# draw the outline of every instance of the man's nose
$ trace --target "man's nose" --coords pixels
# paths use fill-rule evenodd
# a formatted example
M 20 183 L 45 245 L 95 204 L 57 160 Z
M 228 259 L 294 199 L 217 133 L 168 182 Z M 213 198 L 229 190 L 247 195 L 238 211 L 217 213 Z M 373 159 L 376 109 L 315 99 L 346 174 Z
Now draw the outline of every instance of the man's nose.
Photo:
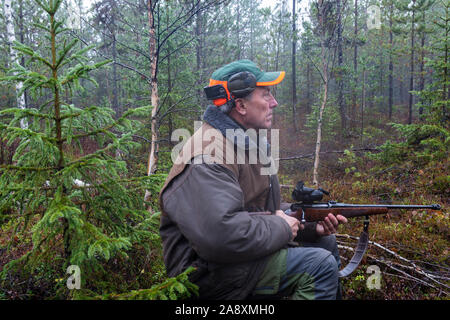
M 278 102 L 276 100 L 273 96 L 272 94 L 271 94 L 270 107 L 270 108 L 274 108 L 278 106 Z

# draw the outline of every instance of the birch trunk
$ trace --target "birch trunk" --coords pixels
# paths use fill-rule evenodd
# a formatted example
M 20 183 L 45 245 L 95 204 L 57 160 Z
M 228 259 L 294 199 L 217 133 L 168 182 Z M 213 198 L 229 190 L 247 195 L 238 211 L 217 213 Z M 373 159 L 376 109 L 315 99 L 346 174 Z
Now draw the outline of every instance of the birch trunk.
M 323 3 L 321 0 L 319 9 L 320 11 L 319 21 L 321 30 L 322 28 L 321 47 L 322 73 L 324 89 L 323 97 L 322 102 L 319 113 L 316 144 L 315 153 L 313 173 L 313 182 L 314 186 L 318 187 L 319 183 L 319 176 L 318 172 L 320 159 L 321 137 L 322 133 L 322 126 L 323 114 L 326 104 L 327 100 L 328 80 L 328 73 L 327 62 L 325 54 L 325 28 L 323 18 Z
M 322 102 L 319 113 L 317 132 L 317 135 L 315 153 L 314 165 L 313 174 L 313 184 L 316 186 L 320 185 L 319 184 L 319 176 L 318 171 L 320 159 L 321 138 L 322 132 L 321 133 L 322 127 L 323 114 L 327 100 L 328 81 L 327 76 L 328 75 L 324 74 L 324 92 Z
M 157 68 L 158 58 L 156 44 L 156 38 L 154 22 L 154 16 L 152 7 L 153 5 L 152 0 L 148 0 L 148 12 L 149 30 L 150 38 L 149 43 L 150 55 L 152 59 L 151 64 L 151 100 L 152 110 L 151 131 L 152 133 L 151 148 L 148 160 L 148 165 L 147 172 L 148 176 L 149 176 L 155 173 L 157 167 L 158 155 L 157 157 L 158 149 L 158 142 L 157 144 L 158 136 L 158 126 L 156 118 L 159 106 L 159 101 L 157 77 Z M 147 190 L 145 194 L 144 201 L 150 201 L 151 193 Z M 151 207 L 149 205 L 149 211 L 151 211 Z
M 4 11 L 6 27 L 6 39 L 8 44 L 11 61 L 11 67 L 14 67 L 14 63 L 19 63 L 18 58 L 17 52 L 11 48 L 16 40 L 13 21 L 12 14 L 11 0 L 5 0 L 4 5 Z M 20 93 L 23 86 L 22 82 L 17 82 L 16 87 L 16 91 L 17 107 L 22 109 L 26 109 L 25 102 L 25 97 L 24 93 Z M 20 125 L 22 129 L 28 128 L 28 124 L 25 118 L 20 120 Z

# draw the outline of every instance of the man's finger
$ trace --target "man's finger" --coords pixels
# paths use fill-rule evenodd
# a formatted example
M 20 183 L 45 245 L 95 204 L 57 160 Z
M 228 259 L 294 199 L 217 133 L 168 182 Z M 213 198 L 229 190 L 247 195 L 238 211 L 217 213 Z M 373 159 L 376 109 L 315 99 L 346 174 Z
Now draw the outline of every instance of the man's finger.
M 336 217 L 339 222 L 342 223 L 346 223 L 348 222 L 347 218 L 341 215 L 337 215 Z
M 322 225 L 322 226 L 324 230 L 324 235 L 328 235 L 331 234 L 331 233 L 327 224 L 326 219 L 328 218 L 325 218 L 325 221 L 318 222 Z
M 336 228 L 338 224 L 337 219 L 331 214 L 332 217 L 329 217 L 325 218 L 326 224 L 327 224 L 327 228 L 329 233 L 332 234 L 336 232 Z
M 339 223 L 339 222 L 336 216 L 330 213 L 329 215 L 328 213 L 328 218 L 330 222 L 331 224 L 332 222 L 333 227 L 337 227 Z

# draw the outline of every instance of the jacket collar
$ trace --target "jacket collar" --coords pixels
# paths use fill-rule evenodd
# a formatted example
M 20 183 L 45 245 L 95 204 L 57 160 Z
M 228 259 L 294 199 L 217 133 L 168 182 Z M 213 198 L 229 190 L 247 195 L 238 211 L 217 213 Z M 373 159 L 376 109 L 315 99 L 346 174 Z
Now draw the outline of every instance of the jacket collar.
M 240 148 L 247 150 L 258 148 L 258 140 L 261 140 L 261 145 L 262 147 L 265 143 L 267 147 L 267 152 L 270 152 L 270 145 L 267 140 L 266 136 L 262 135 L 260 136 L 258 132 L 256 132 L 256 137 L 249 136 L 246 132 L 247 129 L 242 126 L 232 118 L 220 111 L 218 107 L 211 105 L 207 107 L 207 108 L 203 116 L 203 120 L 213 127 L 218 130 L 227 138 L 231 138 L 226 135 L 228 129 L 234 130 L 232 137 L 234 137 L 234 141 L 231 141 Z

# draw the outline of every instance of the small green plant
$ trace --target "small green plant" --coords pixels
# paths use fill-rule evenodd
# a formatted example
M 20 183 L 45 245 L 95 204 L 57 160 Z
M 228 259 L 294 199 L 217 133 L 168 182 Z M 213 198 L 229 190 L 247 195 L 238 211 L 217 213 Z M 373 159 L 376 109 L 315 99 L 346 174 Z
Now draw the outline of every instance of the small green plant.
M 322 122 L 322 136 L 323 142 L 335 141 L 339 131 L 340 119 L 339 113 L 334 100 L 330 98 L 324 110 Z M 313 105 L 311 113 L 307 115 L 307 120 L 305 126 L 309 135 L 314 136 L 316 135 L 317 128 L 320 108 L 320 105 Z
M 361 173 L 359 172 L 357 168 L 360 163 L 361 163 L 361 160 L 351 149 L 353 146 L 349 149 L 345 149 L 344 152 L 343 156 L 338 159 L 338 163 L 344 166 L 345 168 L 345 174 L 353 174 L 353 176 L 357 178 L 361 177 Z
M 190 266 L 187 270 L 175 277 L 169 278 L 159 284 L 155 285 L 149 289 L 133 290 L 129 292 L 121 294 L 108 294 L 101 296 L 90 297 L 75 292 L 75 299 L 84 299 L 107 300 L 178 300 L 192 297 L 193 295 L 198 296 L 198 286 L 191 283 L 188 279 L 188 275 L 196 269 Z

